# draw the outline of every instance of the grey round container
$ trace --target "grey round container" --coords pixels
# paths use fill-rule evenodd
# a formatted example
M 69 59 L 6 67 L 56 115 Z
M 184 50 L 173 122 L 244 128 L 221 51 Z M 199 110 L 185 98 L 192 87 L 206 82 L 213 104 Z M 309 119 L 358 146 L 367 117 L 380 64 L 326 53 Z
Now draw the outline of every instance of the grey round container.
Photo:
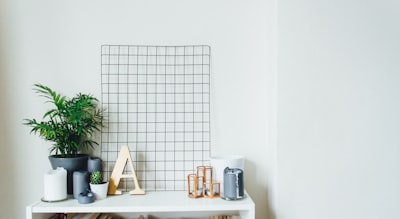
M 98 171 L 102 172 L 102 162 L 101 158 L 97 157 L 89 157 L 88 162 L 88 172 L 90 173 L 94 173 L 92 172 Z
M 90 187 L 89 186 L 89 173 L 86 171 L 76 171 L 74 172 L 73 173 L 73 195 L 75 199 L 77 199 L 80 193 L 87 191 Z

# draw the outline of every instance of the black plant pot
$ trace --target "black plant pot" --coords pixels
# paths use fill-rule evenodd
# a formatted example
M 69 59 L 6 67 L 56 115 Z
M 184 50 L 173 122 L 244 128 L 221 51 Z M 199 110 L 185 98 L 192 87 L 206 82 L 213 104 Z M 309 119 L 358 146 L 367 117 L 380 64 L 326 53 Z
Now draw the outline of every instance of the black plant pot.
M 52 168 L 55 169 L 58 167 L 62 167 L 67 170 L 67 193 L 69 194 L 73 194 L 73 172 L 76 171 L 86 171 L 87 169 L 88 157 L 90 157 L 86 154 L 77 154 L 76 156 L 72 157 L 62 157 L 59 155 L 50 155 L 49 158 Z

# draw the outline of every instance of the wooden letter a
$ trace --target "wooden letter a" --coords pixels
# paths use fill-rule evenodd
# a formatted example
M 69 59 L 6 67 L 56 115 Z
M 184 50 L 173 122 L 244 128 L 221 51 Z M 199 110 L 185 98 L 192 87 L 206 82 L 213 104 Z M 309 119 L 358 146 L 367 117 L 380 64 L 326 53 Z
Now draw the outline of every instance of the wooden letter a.
M 109 180 L 108 194 L 113 195 L 118 195 L 123 193 L 117 189 L 121 178 L 133 178 L 135 188 L 128 193 L 131 194 L 145 194 L 145 192 L 140 188 L 132 161 L 128 147 L 129 146 L 123 145 L 120 150 L 117 160 Z M 127 163 L 129 163 L 131 171 L 131 174 L 125 174 L 124 176 L 123 172 Z

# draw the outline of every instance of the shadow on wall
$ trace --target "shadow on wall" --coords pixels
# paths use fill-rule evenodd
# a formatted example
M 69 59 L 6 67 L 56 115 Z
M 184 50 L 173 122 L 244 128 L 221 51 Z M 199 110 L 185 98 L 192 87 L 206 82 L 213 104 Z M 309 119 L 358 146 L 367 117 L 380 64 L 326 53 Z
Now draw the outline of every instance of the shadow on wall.
M 244 183 L 247 191 L 252 198 L 255 204 L 256 219 L 257 218 L 264 218 L 266 214 L 266 219 L 276 219 L 275 213 L 274 213 L 272 208 L 271 207 L 271 200 L 269 200 L 268 190 L 267 185 L 258 184 L 257 177 L 256 165 L 252 162 L 250 160 L 246 160 L 245 167 L 245 169 L 251 170 L 255 170 L 253 171 L 247 171 L 243 173 L 247 176 L 245 176 L 246 181 Z M 265 194 L 263 195 L 254 195 L 256 194 Z
M 13 174 L 15 174 L 12 163 L 12 155 L 13 151 L 12 149 L 14 145 L 12 141 L 10 129 L 9 131 L 10 124 L 9 115 L 10 111 L 9 107 L 10 103 L 10 98 L 8 98 L 8 93 L 9 91 L 6 74 L 5 47 L 6 44 L 3 33 L 4 33 L 4 19 L 0 14 L 0 169 L 1 175 L 0 198 L 0 218 L 12 218 L 15 210 L 15 206 L 17 206 L 17 201 L 15 195 L 13 195 L 13 185 L 16 178 Z

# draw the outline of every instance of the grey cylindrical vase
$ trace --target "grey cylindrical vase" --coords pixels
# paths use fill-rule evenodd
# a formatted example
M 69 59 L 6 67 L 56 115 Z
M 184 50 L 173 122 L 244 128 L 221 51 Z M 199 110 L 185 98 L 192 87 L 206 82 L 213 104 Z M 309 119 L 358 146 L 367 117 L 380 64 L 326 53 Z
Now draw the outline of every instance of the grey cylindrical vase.
M 87 171 L 77 171 L 73 172 L 73 195 L 76 200 L 78 198 L 80 193 L 87 191 L 89 188 L 89 175 Z
M 94 173 L 92 172 L 98 171 L 102 172 L 102 162 L 101 158 L 97 157 L 89 157 L 88 162 L 88 172 L 90 173 Z
M 243 170 L 238 168 L 232 168 L 226 167 L 224 171 L 224 191 L 223 198 L 227 200 L 235 200 L 242 199 L 244 196 L 243 172 Z

